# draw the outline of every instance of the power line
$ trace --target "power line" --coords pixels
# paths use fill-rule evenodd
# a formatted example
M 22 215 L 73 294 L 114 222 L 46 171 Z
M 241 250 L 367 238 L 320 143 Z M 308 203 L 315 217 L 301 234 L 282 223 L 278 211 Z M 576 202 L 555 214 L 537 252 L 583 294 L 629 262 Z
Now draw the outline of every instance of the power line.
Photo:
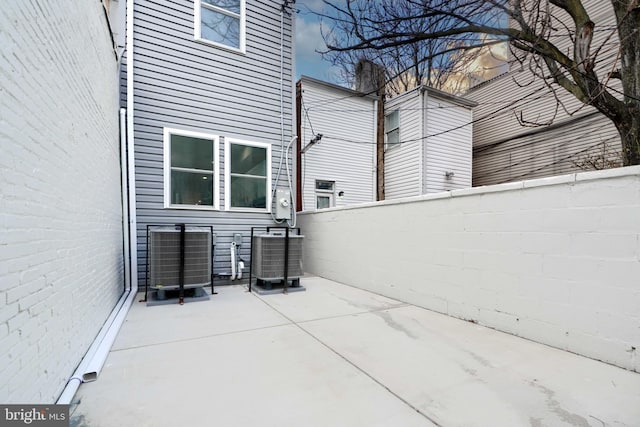
M 522 97 L 515 101 L 511 102 L 507 105 L 478 118 L 449 129 L 429 135 L 399 141 L 397 144 L 404 144 L 422 141 L 426 139 L 430 138 L 458 130 L 483 120 L 487 120 L 496 117 L 498 113 L 502 113 L 510 107 L 514 106 L 519 102 L 547 88 L 545 86 L 541 86 L 541 87 Z M 376 141 L 357 141 L 330 135 L 325 133 L 325 138 L 343 142 L 358 144 L 368 144 L 375 145 Z M 535 98 L 528 100 L 528 103 L 548 95 L 546 92 L 543 96 Z

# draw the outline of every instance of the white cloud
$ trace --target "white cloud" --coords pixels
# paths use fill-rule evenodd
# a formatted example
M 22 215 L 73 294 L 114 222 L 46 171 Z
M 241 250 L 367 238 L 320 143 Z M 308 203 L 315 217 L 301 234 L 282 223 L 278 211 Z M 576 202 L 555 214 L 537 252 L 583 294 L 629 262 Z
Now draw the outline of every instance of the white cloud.
M 326 45 L 322 37 L 320 18 L 309 11 L 321 11 L 326 7 L 322 0 L 298 0 L 295 5 L 296 9 L 300 10 L 300 13 L 296 14 L 295 40 L 296 58 L 296 72 L 297 76 L 304 75 L 326 81 L 337 83 L 341 81 L 339 68 L 331 66 L 330 62 L 322 59 L 322 55 L 317 52 L 326 50 Z M 322 29 L 329 30 L 326 26 Z
M 321 34 L 319 22 L 309 22 L 299 18 L 296 22 L 295 40 L 297 53 L 298 57 L 309 60 L 320 56 L 316 51 L 326 50 L 326 46 Z

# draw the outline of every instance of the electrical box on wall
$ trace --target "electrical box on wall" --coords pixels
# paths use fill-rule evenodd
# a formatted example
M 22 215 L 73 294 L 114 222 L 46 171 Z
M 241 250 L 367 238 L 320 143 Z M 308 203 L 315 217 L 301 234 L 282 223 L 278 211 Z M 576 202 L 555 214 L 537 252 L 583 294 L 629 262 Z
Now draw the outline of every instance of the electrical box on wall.
M 276 192 L 275 215 L 277 220 L 291 219 L 292 215 L 291 210 L 292 209 L 291 202 L 291 194 L 289 190 L 281 189 L 277 189 Z

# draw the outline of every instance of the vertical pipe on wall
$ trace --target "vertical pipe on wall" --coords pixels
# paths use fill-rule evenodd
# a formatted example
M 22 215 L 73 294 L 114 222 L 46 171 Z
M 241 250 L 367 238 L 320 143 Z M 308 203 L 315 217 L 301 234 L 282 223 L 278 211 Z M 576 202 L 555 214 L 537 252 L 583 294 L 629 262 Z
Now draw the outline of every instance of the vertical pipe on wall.
M 75 371 L 68 381 L 56 404 L 69 404 L 73 398 L 81 383 L 95 380 L 101 370 L 138 290 L 137 273 L 136 229 L 135 210 L 135 181 L 133 149 L 133 0 L 127 0 L 126 10 L 127 60 L 127 98 L 126 121 L 124 111 L 120 108 L 120 131 L 121 143 L 121 153 L 123 213 L 123 222 L 129 223 L 123 227 L 128 232 L 123 234 L 125 253 L 125 273 L 125 286 L 129 285 L 112 311 Z M 131 262 L 128 271 L 126 262 Z M 127 250 L 130 254 L 127 261 Z
M 137 241 L 136 201 L 135 168 L 134 137 L 134 89 L 133 85 L 134 77 L 134 0 L 127 0 L 126 21 L 127 80 L 127 157 L 128 161 L 127 165 L 128 177 L 129 220 L 130 240 L 130 267 L 132 286 L 132 292 L 137 292 L 138 284 Z
M 124 263 L 124 285 L 125 291 L 131 289 L 130 255 L 129 236 L 130 232 L 129 227 L 128 205 L 127 176 L 127 163 L 126 138 L 127 134 L 126 127 L 126 109 L 122 108 L 120 110 L 120 146 L 121 150 L 120 154 L 121 164 L 121 190 L 122 204 L 123 226 L 123 241 Z
M 280 15 L 280 80 L 279 84 L 280 94 L 280 141 L 281 145 L 280 148 L 283 152 L 285 150 L 284 119 L 284 49 L 284 17 L 285 9 L 286 5 L 284 3 L 281 8 Z M 284 156 L 289 155 L 285 151 Z M 278 185 L 278 181 L 275 184 L 276 188 Z
M 372 152 L 372 171 L 371 184 L 372 192 L 370 201 L 374 201 L 377 200 L 377 143 L 376 141 L 376 145 L 373 145 Z M 377 141 L 378 125 L 378 102 L 377 98 L 374 102 L 374 106 L 373 111 L 375 112 L 373 115 L 372 140 Z

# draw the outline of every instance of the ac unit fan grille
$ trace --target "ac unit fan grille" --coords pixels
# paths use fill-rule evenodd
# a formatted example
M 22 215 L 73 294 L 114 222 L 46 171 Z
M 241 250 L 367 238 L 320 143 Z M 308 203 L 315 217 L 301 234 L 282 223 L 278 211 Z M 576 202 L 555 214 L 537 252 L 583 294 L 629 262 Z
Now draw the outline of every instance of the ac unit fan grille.
M 150 234 L 150 286 L 154 288 L 175 288 L 180 286 L 180 231 L 172 228 L 152 230 Z M 186 229 L 185 234 L 184 273 L 184 287 L 193 287 L 211 284 L 211 234 L 209 230 L 204 231 L 195 229 Z
M 284 279 L 285 241 L 285 236 L 267 234 L 254 237 L 254 267 L 256 277 L 263 280 L 280 280 Z M 289 237 L 287 276 L 290 280 L 303 276 L 302 251 L 303 236 L 297 235 L 293 235 Z

